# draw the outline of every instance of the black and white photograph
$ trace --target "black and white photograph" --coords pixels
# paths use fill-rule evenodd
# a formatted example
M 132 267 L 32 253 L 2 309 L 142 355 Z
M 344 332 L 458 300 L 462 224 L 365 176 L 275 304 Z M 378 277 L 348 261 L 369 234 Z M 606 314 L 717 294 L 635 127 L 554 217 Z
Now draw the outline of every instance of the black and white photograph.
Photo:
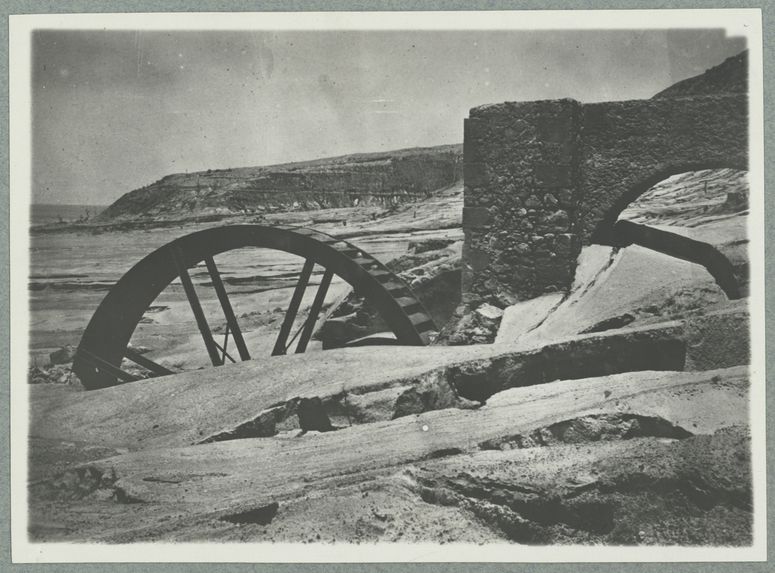
M 14 559 L 21 562 L 168 561 L 709 561 L 766 559 L 764 356 L 764 207 L 761 13 L 757 10 L 63 14 L 10 16 L 12 526 Z

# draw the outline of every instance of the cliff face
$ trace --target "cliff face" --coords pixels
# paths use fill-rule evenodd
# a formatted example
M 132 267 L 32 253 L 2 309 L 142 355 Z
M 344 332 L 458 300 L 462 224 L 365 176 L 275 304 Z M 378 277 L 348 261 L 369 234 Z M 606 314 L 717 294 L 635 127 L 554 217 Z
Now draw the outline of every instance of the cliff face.
M 462 145 L 448 145 L 429 148 L 416 148 L 383 153 L 359 154 L 319 160 L 262 167 L 251 167 L 169 175 L 150 185 L 127 193 L 106 209 L 100 216 L 101 220 L 131 219 L 149 217 L 167 219 L 214 214 L 250 213 L 352 206 L 362 204 L 378 204 L 389 206 L 426 197 L 434 191 L 448 186 L 462 178 Z

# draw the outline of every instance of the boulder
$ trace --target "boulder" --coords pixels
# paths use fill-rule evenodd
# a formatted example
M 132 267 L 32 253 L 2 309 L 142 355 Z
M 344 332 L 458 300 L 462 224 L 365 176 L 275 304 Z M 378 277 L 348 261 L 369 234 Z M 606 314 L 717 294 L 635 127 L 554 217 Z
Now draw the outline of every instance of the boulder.
M 76 348 L 73 346 L 68 344 L 53 352 L 49 355 L 51 364 L 66 364 L 72 362 L 76 352 Z
M 503 313 L 502 309 L 488 303 L 484 303 L 475 307 L 465 304 L 459 305 L 451 319 L 444 325 L 434 343 L 439 345 L 462 346 L 477 344 L 490 344 L 495 340 Z

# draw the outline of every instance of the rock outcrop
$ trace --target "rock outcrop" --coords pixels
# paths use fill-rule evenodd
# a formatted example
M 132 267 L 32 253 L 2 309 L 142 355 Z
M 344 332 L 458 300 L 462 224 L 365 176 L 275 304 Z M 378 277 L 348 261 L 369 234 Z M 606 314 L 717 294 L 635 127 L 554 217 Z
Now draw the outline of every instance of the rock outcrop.
M 129 454 L 114 445 L 106 432 L 92 431 L 89 442 L 61 444 L 61 438 L 38 438 L 31 463 L 37 479 L 31 486 L 30 532 L 33 539 L 120 542 L 147 540 L 335 541 L 516 541 L 522 543 L 721 543 L 735 546 L 750 543 L 752 506 L 747 425 L 748 375 L 745 367 L 697 373 L 643 372 L 517 388 L 500 393 L 479 409 L 447 408 L 336 431 L 299 433 L 161 449 L 150 443 Z
M 421 412 L 486 402 L 493 396 L 509 388 L 641 370 L 683 370 L 686 362 L 687 331 L 681 322 L 670 322 L 647 327 L 570 337 L 542 346 L 481 345 L 462 347 L 413 347 L 355 348 L 238 363 L 213 369 L 183 373 L 169 377 L 151 379 L 84 393 L 53 392 L 51 388 L 31 387 L 33 436 L 83 441 L 98 439 L 105 445 L 135 449 L 178 446 L 253 437 L 266 437 L 288 430 L 306 429 L 298 418 L 327 419 L 336 427 L 383 421 Z M 123 415 L 129 408 L 134 413 L 129 424 Z M 318 413 L 308 400 L 318 398 Z

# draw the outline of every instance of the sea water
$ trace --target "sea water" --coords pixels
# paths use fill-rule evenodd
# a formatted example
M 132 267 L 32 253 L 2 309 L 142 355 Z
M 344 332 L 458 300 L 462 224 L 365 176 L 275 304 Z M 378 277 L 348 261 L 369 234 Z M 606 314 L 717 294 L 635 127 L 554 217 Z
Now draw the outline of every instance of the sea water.
M 104 205 L 57 204 L 56 204 L 31 204 L 31 225 L 42 225 L 60 222 L 69 222 L 76 221 L 83 218 L 93 218 L 107 207 Z

